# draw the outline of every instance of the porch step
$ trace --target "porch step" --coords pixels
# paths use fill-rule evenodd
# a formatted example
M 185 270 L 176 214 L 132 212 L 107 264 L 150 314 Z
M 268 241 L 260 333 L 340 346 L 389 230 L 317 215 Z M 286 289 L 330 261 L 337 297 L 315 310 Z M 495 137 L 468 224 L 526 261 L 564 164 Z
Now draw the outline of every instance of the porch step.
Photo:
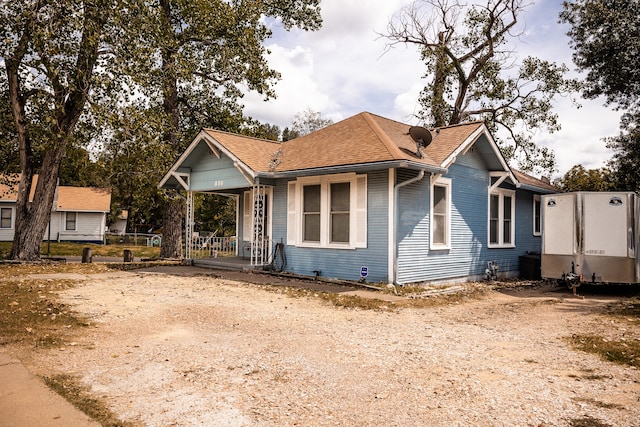
M 223 259 L 219 258 L 206 258 L 202 259 L 194 259 L 192 263 L 193 266 L 216 269 L 234 271 L 242 271 L 259 270 L 263 268 L 262 266 L 251 266 L 248 261 L 234 259 L 227 261 Z

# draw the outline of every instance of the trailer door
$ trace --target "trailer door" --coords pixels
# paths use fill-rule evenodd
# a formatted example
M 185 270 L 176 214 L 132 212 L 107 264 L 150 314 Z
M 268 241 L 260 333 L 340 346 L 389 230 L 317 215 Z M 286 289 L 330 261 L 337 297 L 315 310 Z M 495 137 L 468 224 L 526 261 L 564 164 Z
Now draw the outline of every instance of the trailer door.
M 631 201 L 627 193 L 583 193 L 584 229 L 584 254 L 589 255 L 613 257 L 629 257 L 629 212 Z
M 576 250 L 576 221 L 577 217 L 576 210 L 576 194 L 556 194 L 543 197 L 543 254 L 566 255 L 574 255 Z

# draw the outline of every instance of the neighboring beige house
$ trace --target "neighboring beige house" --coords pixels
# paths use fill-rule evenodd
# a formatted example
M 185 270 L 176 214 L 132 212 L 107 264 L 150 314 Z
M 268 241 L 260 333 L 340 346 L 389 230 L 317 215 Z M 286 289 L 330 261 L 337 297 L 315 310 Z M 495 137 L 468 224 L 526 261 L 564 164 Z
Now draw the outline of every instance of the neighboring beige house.
M 58 186 L 56 190 L 50 221 L 42 240 L 66 241 L 103 242 L 107 228 L 106 218 L 110 210 L 111 189 L 105 188 Z M 0 241 L 9 241 L 13 240 L 15 229 L 16 204 L 17 194 L 15 187 L 0 184 Z M 30 199 L 32 199 L 37 179 L 35 175 Z

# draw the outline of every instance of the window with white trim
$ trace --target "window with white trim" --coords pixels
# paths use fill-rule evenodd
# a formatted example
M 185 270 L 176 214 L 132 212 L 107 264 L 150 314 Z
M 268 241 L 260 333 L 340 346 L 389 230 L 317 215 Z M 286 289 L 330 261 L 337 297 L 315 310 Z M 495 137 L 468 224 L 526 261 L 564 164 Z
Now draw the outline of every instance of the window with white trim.
M 366 247 L 367 209 L 367 175 L 357 175 L 353 173 L 329 175 L 317 177 L 302 177 L 288 183 L 288 189 L 287 244 L 298 246 L 344 248 Z
M 304 185 L 303 188 L 303 242 L 313 242 L 320 243 L 321 239 L 321 184 L 316 184 L 314 185 Z
M 451 180 L 446 178 L 439 178 L 432 186 L 430 201 L 430 247 L 435 250 L 442 249 L 450 249 L 451 223 Z
M 489 197 L 489 247 L 513 247 L 515 244 L 515 192 L 511 190 L 499 189 L 491 193 Z
M 13 226 L 13 208 L 0 208 L 0 228 L 5 229 L 11 229 Z
M 349 243 L 350 229 L 350 217 L 351 203 L 350 194 L 351 182 L 342 182 L 340 183 L 331 183 L 329 195 L 330 199 L 330 243 Z
M 542 234 L 541 227 L 542 223 L 541 222 L 541 195 L 534 195 L 533 204 L 533 236 L 539 236 Z
M 68 231 L 75 231 L 76 229 L 77 221 L 77 217 L 76 212 L 66 212 L 65 221 L 65 230 Z

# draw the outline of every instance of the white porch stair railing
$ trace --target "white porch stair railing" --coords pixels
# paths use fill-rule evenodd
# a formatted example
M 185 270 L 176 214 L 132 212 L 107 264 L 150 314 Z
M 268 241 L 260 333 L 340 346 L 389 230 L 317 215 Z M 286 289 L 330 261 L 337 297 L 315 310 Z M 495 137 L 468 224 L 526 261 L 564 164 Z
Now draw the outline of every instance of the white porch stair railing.
M 237 254 L 236 250 L 238 242 L 236 236 L 217 237 L 212 235 L 206 236 L 201 236 L 195 235 L 192 237 L 191 256 L 192 259 L 203 258 L 211 258 L 235 256 Z

